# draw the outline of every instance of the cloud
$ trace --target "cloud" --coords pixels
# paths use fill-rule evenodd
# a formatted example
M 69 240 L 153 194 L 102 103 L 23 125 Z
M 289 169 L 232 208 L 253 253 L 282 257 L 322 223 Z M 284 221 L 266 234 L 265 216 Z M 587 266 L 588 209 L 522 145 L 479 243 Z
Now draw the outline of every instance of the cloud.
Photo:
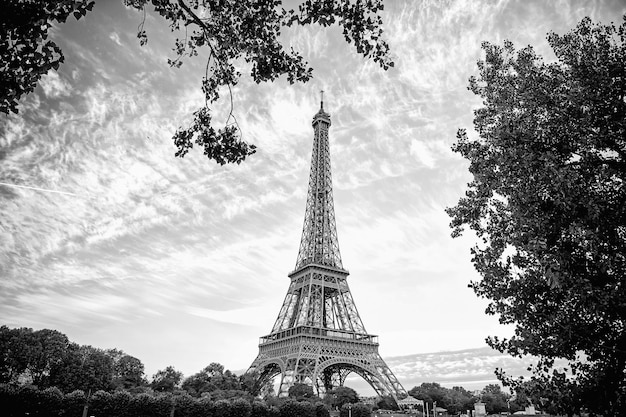
M 428 146 L 418 140 L 412 140 L 411 142 L 410 153 L 415 156 L 418 161 L 422 164 L 429 168 L 435 168 L 435 158 L 433 154 L 429 149 Z
M 49 98 L 67 97 L 70 93 L 71 86 L 67 81 L 60 77 L 57 72 L 49 72 L 43 76 L 39 84 L 43 90 L 44 94 Z
M 118 45 L 123 47 L 123 44 L 121 43 L 119 35 L 115 32 L 111 32 L 110 36 L 109 34 L 109 39 L 110 39 Z
M 197 148 L 184 159 L 174 158 L 173 132 L 190 122 L 192 112 L 204 103 L 200 87 L 205 60 L 187 60 L 179 70 L 167 68 L 174 37 L 159 16 L 148 13 L 146 24 L 150 41 L 142 49 L 134 36 L 141 17 L 118 2 L 97 3 L 95 11 L 79 21 L 56 26 L 52 34 L 67 56 L 60 70 L 44 77 L 39 88 L 22 100 L 19 115 L 8 115 L 0 130 L 0 312 L 7 324 L 57 328 L 72 334 L 79 342 L 127 349 L 144 360 L 149 373 L 173 363 L 195 372 L 208 360 L 223 361 L 231 368 L 246 368 L 257 352 L 256 338 L 271 328 L 289 283 L 287 275 L 295 263 L 305 207 L 313 132 L 310 123 L 319 105 L 319 90 L 325 89 L 325 107 L 332 117 L 330 136 L 337 226 L 344 263 L 351 272 L 350 285 L 367 328 L 381 334 L 381 350 L 395 354 L 481 345 L 485 335 L 498 332 L 497 319 L 484 316 L 485 305 L 466 287 L 469 280 L 478 278 L 470 263 L 471 236 L 451 241 L 444 208 L 456 203 L 469 179 L 466 162 L 449 150 L 458 127 L 471 127 L 472 110 L 481 103 L 466 90 L 467 77 L 475 72 L 482 39 L 498 42 L 510 34 L 520 43 L 537 43 L 545 51 L 545 29 L 563 30 L 582 13 L 603 17 L 615 14 L 616 4 L 523 3 L 503 1 L 389 2 L 385 12 L 387 38 L 396 57 L 396 67 L 386 72 L 356 54 L 337 28 L 290 28 L 283 35 L 316 68 L 311 83 L 290 85 L 284 80 L 258 85 L 245 76 L 233 90 L 234 110 L 246 140 L 259 146 L 258 152 L 241 165 L 220 167 L 204 158 Z M 449 380 L 459 380 L 465 360 L 483 371 L 494 364 L 447 356 Z M 231 107 L 228 95 L 215 105 L 215 120 L 222 123 Z M 411 377 L 429 364 L 417 361 L 396 364 Z M 167 335 L 163 350 L 153 351 L 153 335 Z M 224 343 L 216 344 L 210 338 L 219 334 Z

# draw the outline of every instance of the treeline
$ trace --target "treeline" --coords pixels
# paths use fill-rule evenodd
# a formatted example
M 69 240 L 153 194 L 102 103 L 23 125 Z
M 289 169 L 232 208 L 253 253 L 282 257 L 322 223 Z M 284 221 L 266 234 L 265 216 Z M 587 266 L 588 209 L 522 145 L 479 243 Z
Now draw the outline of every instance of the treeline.
M 86 392 L 125 390 L 135 394 L 144 393 L 167 393 L 184 392 L 194 397 L 210 393 L 213 400 L 240 397 L 253 397 L 259 394 L 254 388 L 255 376 L 251 375 L 238 376 L 217 363 L 212 363 L 194 375 L 184 378 L 182 373 L 170 366 L 158 371 L 149 382 L 144 372 L 144 365 L 140 360 L 117 349 L 102 349 L 71 342 L 66 335 L 55 330 L 45 329 L 35 331 L 29 328 L 11 328 L 0 326 L 0 383 L 32 385 L 42 390 L 55 387 L 65 394 L 78 390 Z
M 490 384 L 485 387 L 479 392 L 472 392 L 460 387 L 446 388 L 435 382 L 423 383 L 419 386 L 415 387 L 408 391 L 409 395 L 417 399 L 423 400 L 431 406 L 436 402 L 437 407 L 445 408 L 449 414 L 454 415 L 464 413 L 468 410 L 473 410 L 476 402 L 480 401 L 484 403 L 487 414 L 497 414 L 507 411 L 514 412 L 522 410 L 529 404 L 528 397 L 521 391 L 517 393 L 513 396 L 503 391 L 499 385 L 495 384 Z
M 102 390 L 129 389 L 145 385 L 147 382 L 144 376 L 144 366 L 140 360 L 116 349 L 104 350 L 71 342 L 66 335 L 55 330 L 46 329 L 34 331 L 29 328 L 21 328 L 11 329 L 6 326 L 0 326 L 0 383 L 10 383 L 31 384 L 41 389 L 56 387 L 63 392 L 70 392 L 76 390 L 93 391 Z

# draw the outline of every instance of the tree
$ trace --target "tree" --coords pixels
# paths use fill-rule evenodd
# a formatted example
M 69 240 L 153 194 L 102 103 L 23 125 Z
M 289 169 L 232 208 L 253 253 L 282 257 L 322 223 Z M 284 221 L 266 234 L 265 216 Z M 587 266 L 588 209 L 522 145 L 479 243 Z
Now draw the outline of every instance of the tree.
M 461 387 L 454 387 L 450 389 L 443 387 L 438 383 L 433 382 L 431 383 L 422 383 L 419 387 L 415 387 L 409 390 L 409 394 L 417 399 L 423 400 L 427 403 L 431 403 L 436 402 L 438 407 L 446 408 L 450 414 L 455 414 L 460 413 L 472 408 L 476 398 L 468 391 Z
M 23 328 L 17 329 L 11 329 L 4 325 L 0 327 L 0 383 L 16 382 L 19 376 L 27 371 L 29 364 L 30 348 L 27 339 L 27 334 L 32 333 L 32 329 Z
M 106 352 L 113 358 L 113 386 L 125 389 L 129 389 L 139 387 L 146 383 L 144 375 L 144 365 L 140 360 L 121 351 L 113 349 Z
M 494 384 L 488 384 L 482 391 L 482 400 L 485 404 L 485 408 L 488 414 L 497 414 L 504 411 L 508 411 L 507 400 L 511 397 L 502 391 L 500 385 Z
M 445 401 L 447 389 L 443 387 L 438 383 L 435 382 L 429 383 L 424 382 L 418 387 L 414 387 L 407 393 L 411 396 L 417 399 L 423 400 L 426 402 L 431 403 L 436 400 L 437 404 L 445 409 Z
M 66 392 L 70 392 L 76 390 L 81 390 L 85 392 L 101 390 L 106 391 L 112 389 L 114 369 L 113 359 L 108 355 L 106 351 L 90 346 L 82 346 L 75 343 L 71 343 L 60 359 L 50 371 L 49 382 L 49 386 L 55 386 Z
M 183 373 L 176 371 L 174 367 L 168 365 L 164 370 L 160 370 L 153 376 L 151 384 L 152 389 L 159 392 L 173 392 L 177 388 L 179 388 L 183 377 Z
M 303 383 L 295 383 L 289 388 L 288 393 L 289 398 L 292 398 L 298 401 L 303 401 L 310 400 L 316 398 L 314 392 L 313 387 L 307 384 Z
M 67 336 L 55 330 L 45 329 L 35 331 L 29 328 L 10 329 L 3 325 L 0 329 L 0 382 L 17 382 L 18 378 L 22 377 L 42 389 L 48 387 L 51 371 L 60 364 L 70 344 Z
M 309 0 L 299 5 L 298 9 L 284 8 L 281 0 L 225 0 L 221 1 L 201 0 L 124 0 L 124 4 L 144 13 L 137 34 L 142 46 L 149 41 L 144 26 L 147 4 L 151 3 L 156 13 L 166 20 L 172 32 L 181 33 L 173 48 L 176 58 L 167 60 L 170 66 L 178 68 L 186 58 L 202 55 L 206 60 L 206 71 L 201 83 L 206 102 L 194 114 L 194 120 L 188 128 L 181 128 L 173 136 L 177 156 L 184 157 L 194 144 L 202 147 L 206 156 L 220 164 L 234 162 L 239 163 L 255 152 L 255 147 L 243 141 L 233 112 L 231 87 L 237 83 L 241 76 L 234 64 L 243 61 L 249 64 L 251 77 L 256 83 L 272 81 L 284 75 L 290 83 L 308 81 L 312 76 L 312 69 L 300 54 L 292 48 L 287 52 L 280 39 L 281 31 L 294 25 L 316 25 L 327 27 L 336 23 L 341 27 L 345 40 L 354 45 L 358 53 L 377 62 L 384 70 L 392 66 L 388 44 L 382 39 L 382 0 Z M 0 80 L 4 80 L 0 89 L 0 112 L 18 112 L 18 101 L 22 95 L 32 92 L 40 78 L 51 69 L 57 69 L 64 59 L 61 49 L 52 41 L 47 39 L 49 29 L 54 22 L 63 22 L 71 15 L 80 18 L 93 8 L 94 0 L 33 1 L 29 0 L 17 0 L 9 3 L 2 12 L 11 18 L 2 21 Z M 230 95 L 230 113 L 223 127 L 216 130 L 213 126 L 211 108 L 220 97 L 220 88 L 228 88 Z
M 256 370 L 251 372 L 246 372 L 242 374 L 239 378 L 239 384 L 242 390 L 247 392 L 254 397 L 260 396 L 261 392 L 261 388 L 258 383 L 259 378 L 259 374 Z
M 324 396 L 324 402 L 330 406 L 331 410 L 339 409 L 345 404 L 351 403 L 352 404 L 359 402 L 359 396 L 356 391 L 349 387 L 340 386 L 326 392 Z
M 501 46 L 483 43 L 485 58 L 478 62 L 479 76 L 470 78 L 469 89 L 483 99 L 483 106 L 475 111 L 474 125 L 479 137 L 471 138 L 464 129 L 459 130 L 453 150 L 469 160 L 473 180 L 456 206 L 446 210 L 452 218 L 453 237 L 460 235 L 465 225 L 475 232 L 480 243 L 472 249 L 474 266 L 483 278 L 470 284 L 478 296 L 490 299 L 486 314 L 498 315 L 501 323 L 515 325 L 515 334 L 509 338 L 489 337 L 487 343 L 496 349 L 517 356 L 529 354 L 539 357 L 533 369 L 534 386 L 567 398 L 580 398 L 579 407 L 607 416 L 626 415 L 626 221 L 626 18 L 621 26 L 594 24 L 586 17 L 570 32 L 562 36 L 550 32 L 547 39 L 557 58 L 556 62 L 545 64 L 530 46 L 517 51 L 508 40 Z M 557 357 L 567 360 L 566 370 L 553 366 Z M 516 385 L 514 379 L 500 372 L 503 383 Z M 570 410 L 561 401 L 562 412 L 579 412 Z
M 198 397 L 205 393 L 213 393 L 212 398 L 216 399 L 229 398 L 233 396 L 241 396 L 243 393 L 239 377 L 228 370 L 224 370 L 224 366 L 218 363 L 212 363 L 201 371 L 185 379 L 182 384 L 182 388 L 191 395 Z M 232 391 L 232 395 L 228 394 Z
M 464 412 L 473 408 L 473 404 L 477 401 L 473 394 L 462 387 L 455 386 L 451 389 L 448 389 L 445 396 L 445 404 L 444 408 L 446 408 L 450 414 L 459 414 Z
M 377 409 L 388 410 L 398 410 L 399 408 L 395 400 L 392 396 L 388 395 L 384 396 L 383 395 L 377 403 L 376 402 L 376 407 Z
M 357 393 L 354 389 L 347 387 L 343 386 L 339 386 L 334 389 L 327 392 L 325 398 L 329 403 L 332 409 L 340 409 L 345 404 L 352 403 L 356 403 L 360 400 Z

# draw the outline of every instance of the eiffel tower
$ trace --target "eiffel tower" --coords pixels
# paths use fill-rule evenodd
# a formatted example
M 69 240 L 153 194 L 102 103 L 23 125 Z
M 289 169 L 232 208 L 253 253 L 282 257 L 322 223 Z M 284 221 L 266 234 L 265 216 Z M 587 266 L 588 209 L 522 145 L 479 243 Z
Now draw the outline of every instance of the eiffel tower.
M 355 373 L 367 381 L 379 396 L 391 396 L 396 400 L 408 395 L 379 354 L 377 337 L 366 332 L 352 297 L 347 281 L 348 271 L 343 268 L 338 242 L 334 212 L 328 130 L 331 124 L 330 115 L 324 111 L 322 93 L 321 107 L 313 119 L 314 138 L 304 225 L 295 269 L 289 274 L 290 284 L 284 301 L 270 334 L 260 338 L 259 353 L 247 372 L 258 372 L 260 386 L 270 383 L 276 376 L 280 375 L 279 396 L 286 396 L 290 387 L 297 383 L 304 383 L 313 386 L 318 395 L 343 384 L 348 374 Z

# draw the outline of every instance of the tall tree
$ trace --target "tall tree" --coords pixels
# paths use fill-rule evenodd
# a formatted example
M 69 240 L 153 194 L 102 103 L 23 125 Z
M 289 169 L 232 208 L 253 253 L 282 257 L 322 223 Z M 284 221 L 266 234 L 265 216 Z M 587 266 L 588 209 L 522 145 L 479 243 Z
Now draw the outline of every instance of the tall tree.
M 302 401 L 311 400 L 316 398 L 313 387 L 307 384 L 303 383 L 295 383 L 289 388 L 288 393 L 289 398 L 292 398 L 298 401 Z
M 42 388 L 47 385 L 51 370 L 60 363 L 70 344 L 69 340 L 66 335 L 55 330 L 47 329 L 32 332 L 34 343 L 31 344 L 31 357 L 29 367 L 30 374 L 33 380 L 33 384 Z
M 464 413 L 465 411 L 473 409 L 473 405 L 476 401 L 476 399 L 472 393 L 462 387 L 456 386 L 455 385 L 452 389 L 448 389 L 445 396 L 445 404 L 444 408 L 446 408 L 450 414 L 457 414 Z
M 481 397 L 482 401 L 485 403 L 485 408 L 488 414 L 497 414 L 504 411 L 508 411 L 507 401 L 509 400 L 510 396 L 502 391 L 500 385 L 494 384 L 489 384 L 482 390 Z
M 28 368 L 30 360 L 30 353 L 31 349 L 30 344 L 27 339 L 28 335 L 32 333 L 32 329 L 24 328 L 12 329 L 4 325 L 0 327 L 0 383 L 16 382 L 19 376 L 23 374 Z
M 52 370 L 61 363 L 70 345 L 67 336 L 55 330 L 45 329 L 35 331 L 29 328 L 10 329 L 4 325 L 0 329 L 0 382 L 17 382 L 19 378 L 24 378 L 33 384 L 41 388 L 49 387 L 49 381 Z
M 117 388 L 128 389 L 138 387 L 144 385 L 146 382 L 144 374 L 144 365 L 140 360 L 121 351 L 116 349 L 107 350 L 107 354 L 113 359 L 113 385 Z
M 162 392 L 172 392 L 179 388 L 183 377 L 183 373 L 176 371 L 174 367 L 168 365 L 164 370 L 160 370 L 153 376 L 152 381 L 150 385 L 155 391 Z
M 453 236 L 459 236 L 466 225 L 476 233 L 480 243 L 472 249 L 474 266 L 482 276 L 482 280 L 470 284 L 476 294 L 490 300 L 486 313 L 499 316 L 500 323 L 515 325 L 515 334 L 509 338 L 489 337 L 488 344 L 500 351 L 516 355 L 531 354 L 540 358 L 534 369 L 535 386 L 565 398 L 578 398 L 576 407 L 608 416 L 626 415 L 626 160 L 626 19 L 620 26 L 594 24 L 586 17 L 570 32 L 562 36 L 550 32 L 547 39 L 556 56 L 556 62 L 545 63 L 530 46 L 517 51 L 509 41 L 500 46 L 484 43 L 485 59 L 478 62 L 479 76 L 470 78 L 469 89 L 482 99 L 483 106 L 475 111 L 474 125 L 479 137 L 469 136 L 464 129 L 459 130 L 453 150 L 469 160 L 473 180 L 457 205 L 447 210 L 452 219 Z M 567 370 L 554 367 L 554 358 L 564 358 L 568 363 Z M 562 412 L 576 412 L 565 404 L 561 402 Z M 505 383 L 515 383 L 511 377 L 500 375 Z
M 307 0 L 295 8 L 285 8 L 280 0 L 123 0 L 126 5 L 143 12 L 143 19 L 139 25 L 138 36 L 141 46 L 149 42 L 144 26 L 148 4 L 167 22 L 172 32 L 180 33 L 173 50 L 177 58 L 168 60 L 170 67 L 180 67 L 184 59 L 200 55 L 206 59 L 206 72 L 200 84 L 206 101 L 194 114 L 194 120 L 188 128 L 181 128 L 172 136 L 177 149 L 176 156 L 184 157 L 194 144 L 202 147 L 206 156 L 220 164 L 232 162 L 239 163 L 255 151 L 255 146 L 244 142 L 233 112 L 231 87 L 236 84 L 241 76 L 234 64 L 243 61 L 250 64 L 250 75 L 256 83 L 272 81 L 284 75 L 290 83 L 308 81 L 312 75 L 312 69 L 300 53 L 291 48 L 287 51 L 280 37 L 281 31 L 294 25 L 317 25 L 325 27 L 338 23 L 347 42 L 354 45 L 358 53 L 377 62 L 384 70 L 392 66 L 388 44 L 382 39 L 382 0 Z M 52 69 L 57 69 L 64 59 L 61 49 L 48 38 L 48 31 L 55 22 L 63 22 L 71 15 L 80 18 L 93 8 L 95 0 L 14 0 L 4 7 L 0 35 L 0 112 L 17 112 L 19 97 L 32 91 L 42 76 Z M 211 108 L 220 97 L 220 88 L 228 88 L 231 106 L 229 115 L 223 126 L 216 130 L 213 125 Z
M 334 389 L 327 392 L 324 398 L 329 404 L 333 409 L 341 409 L 344 404 L 353 403 L 357 403 L 359 399 L 357 392 L 352 388 L 343 386 L 339 386 Z
M 61 358 L 50 371 L 49 386 L 56 386 L 65 392 L 70 392 L 76 390 L 81 390 L 85 392 L 101 390 L 111 390 L 113 386 L 114 365 L 112 357 L 105 351 L 91 346 L 82 346 L 72 342 Z
M 218 391 L 240 391 L 242 389 L 239 377 L 228 370 L 224 370 L 224 366 L 218 363 L 211 363 L 201 371 L 185 379 L 182 384 L 182 388 L 191 395 L 198 397 L 205 393 L 210 393 Z M 228 394 L 224 397 L 230 397 Z M 217 395 L 223 397 L 225 395 Z

